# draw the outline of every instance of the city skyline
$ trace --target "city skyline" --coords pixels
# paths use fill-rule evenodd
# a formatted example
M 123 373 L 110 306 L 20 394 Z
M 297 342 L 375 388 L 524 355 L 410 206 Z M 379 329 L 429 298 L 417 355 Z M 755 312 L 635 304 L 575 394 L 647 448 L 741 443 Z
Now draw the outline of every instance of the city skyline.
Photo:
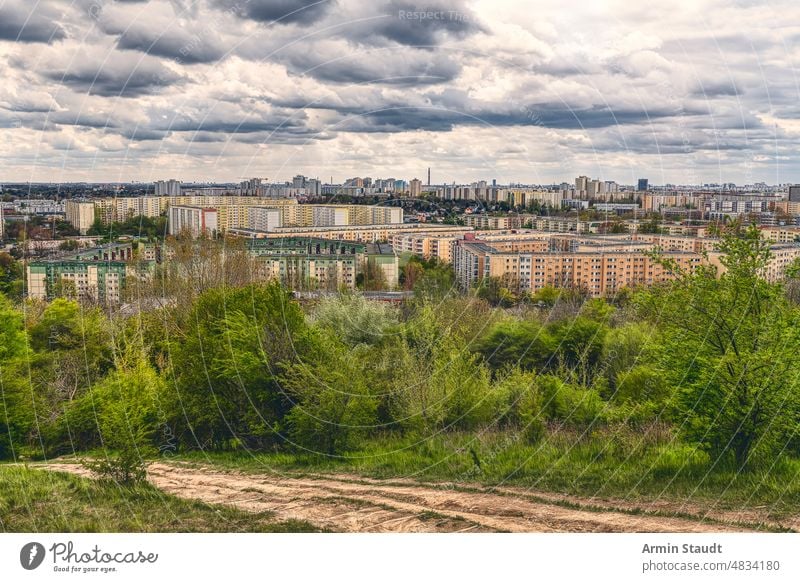
M 494 178 L 500 183 L 552 184 L 583 174 L 628 185 L 648 176 L 651 184 L 756 183 L 800 183 L 800 161 L 793 146 L 799 130 L 795 65 L 800 28 L 791 24 L 800 10 L 789 2 L 683 2 L 646 10 L 630 3 L 602 2 L 574 11 L 557 2 L 539 2 L 534 12 L 518 1 L 432 1 L 421 5 L 393 0 L 379 4 L 356 0 L 334 2 L 237 0 L 77 1 L 67 6 L 51 1 L 32 5 L 16 0 L 0 4 L 0 69 L 6 82 L 0 90 L 0 161 L 3 181 L 64 182 L 147 182 L 169 177 L 224 182 L 251 176 L 288 176 L 298 173 L 338 182 L 357 174 L 426 180 L 426 168 L 432 167 L 432 184 L 466 183 Z

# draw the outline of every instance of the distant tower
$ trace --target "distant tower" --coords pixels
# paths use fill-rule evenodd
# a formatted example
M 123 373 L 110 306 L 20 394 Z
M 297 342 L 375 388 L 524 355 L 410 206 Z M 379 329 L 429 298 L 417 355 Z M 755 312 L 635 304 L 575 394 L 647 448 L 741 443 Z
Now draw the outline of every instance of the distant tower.
M 431 184 L 431 170 L 429 166 L 427 173 L 427 186 L 430 186 Z

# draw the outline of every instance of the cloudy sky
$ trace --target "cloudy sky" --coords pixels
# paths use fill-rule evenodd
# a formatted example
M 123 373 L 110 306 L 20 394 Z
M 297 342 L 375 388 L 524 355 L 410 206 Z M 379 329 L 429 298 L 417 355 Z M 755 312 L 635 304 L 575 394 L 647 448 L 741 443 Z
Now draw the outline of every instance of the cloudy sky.
M 545 0 L 203 0 L 0 0 L 0 181 L 145 181 L 173 177 L 184 180 L 232 181 L 256 176 L 282 182 L 297 173 L 338 181 L 351 176 L 422 178 L 430 165 L 434 183 L 486 179 L 500 182 L 551 183 L 584 174 L 629 184 L 646 175 L 652 183 L 751 182 L 800 182 L 800 84 L 796 68 L 800 55 L 800 7 L 795 0 L 672 0 L 665 2 Z

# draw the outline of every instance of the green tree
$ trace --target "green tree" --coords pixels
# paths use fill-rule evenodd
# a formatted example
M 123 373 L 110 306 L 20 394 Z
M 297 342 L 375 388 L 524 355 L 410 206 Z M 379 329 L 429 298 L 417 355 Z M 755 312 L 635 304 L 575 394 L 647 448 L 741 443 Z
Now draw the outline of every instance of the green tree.
M 315 324 L 330 331 L 346 344 L 350 346 L 355 346 L 359 344 L 367 344 L 371 345 L 379 343 L 392 333 L 397 333 L 399 324 L 398 313 L 396 308 L 387 304 L 368 300 L 360 295 L 342 295 L 335 297 L 323 299 L 318 306 L 314 309 L 312 317 Z
M 34 378 L 38 381 L 52 406 L 57 410 L 64 401 L 70 401 L 81 394 L 114 367 L 110 322 L 99 308 L 82 306 L 75 301 L 64 299 L 56 299 L 45 308 L 39 319 L 31 322 L 30 331 L 30 343 L 35 352 Z
M 359 273 L 356 278 L 358 288 L 368 291 L 379 291 L 386 290 L 388 286 L 384 272 L 374 257 L 369 257 L 364 264 L 363 272 Z
M 494 325 L 486 336 L 476 343 L 476 351 L 480 353 L 493 368 L 500 369 L 516 366 L 528 371 L 538 371 L 550 365 L 557 346 L 555 340 L 547 329 L 536 321 L 503 321 Z
M 23 271 L 21 263 L 17 261 L 8 253 L 4 252 L 0 252 L 0 292 L 12 299 L 16 300 L 21 298 L 23 290 Z
M 351 448 L 366 434 L 373 430 L 377 422 L 377 400 L 370 392 L 369 372 L 365 369 L 368 359 L 366 346 L 353 350 L 328 337 L 323 339 L 317 351 L 308 359 L 288 366 L 281 383 L 296 403 L 286 418 L 290 436 L 294 443 L 312 451 L 335 455 Z
M 789 305 L 779 285 L 767 283 L 763 277 L 770 254 L 769 246 L 755 226 L 745 229 L 734 227 L 723 233 L 720 245 L 723 273 L 719 276 L 712 266 L 701 267 L 694 274 L 685 273 L 673 284 L 642 295 L 645 311 L 662 330 L 663 338 L 660 360 L 661 371 L 672 385 L 677 386 L 676 411 L 681 430 L 689 439 L 700 444 L 717 460 L 732 456 L 737 466 L 743 468 L 758 460 L 765 459 L 785 445 L 798 417 L 797 360 L 800 341 L 800 321 L 797 310 Z
M 508 287 L 503 280 L 497 277 L 489 277 L 480 282 L 477 292 L 477 296 L 494 306 L 505 307 L 511 307 L 516 304 L 517 300 L 516 296 Z
M 27 370 L 30 356 L 22 313 L 16 310 L 9 300 L 0 295 L 0 459 L 17 459 L 28 444 L 36 424 L 39 396 L 28 381 Z
M 186 446 L 204 448 L 227 448 L 234 446 L 262 447 L 280 440 L 281 421 L 292 405 L 278 380 L 283 367 L 301 359 L 312 349 L 313 342 L 299 306 L 277 282 L 264 285 L 250 285 L 236 289 L 215 288 L 203 293 L 194 304 L 184 328 L 177 330 L 173 339 L 173 368 L 176 379 L 175 390 L 170 397 L 175 433 Z

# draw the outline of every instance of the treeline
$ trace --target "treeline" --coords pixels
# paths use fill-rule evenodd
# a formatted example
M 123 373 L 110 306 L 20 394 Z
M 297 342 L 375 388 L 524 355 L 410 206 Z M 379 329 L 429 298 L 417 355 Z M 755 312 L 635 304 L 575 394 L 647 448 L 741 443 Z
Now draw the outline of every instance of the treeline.
M 171 287 L 172 304 L 122 316 L 60 298 L 49 304 L 0 302 L 0 459 L 39 458 L 104 449 L 147 456 L 196 450 L 262 450 L 337 455 L 385 436 L 504 432 L 534 447 L 554 431 L 570 429 L 578 440 L 612 427 L 633 431 L 659 430 L 707 455 L 709 466 L 764 467 L 799 453 L 800 399 L 798 393 L 800 314 L 789 285 L 769 284 L 761 278 L 769 250 L 754 229 L 725 236 L 726 273 L 719 278 L 710 266 L 661 287 L 633 291 L 616 303 L 551 290 L 547 304 L 519 306 L 507 311 L 474 295 L 458 296 L 442 266 L 413 260 L 403 282 L 416 291 L 416 299 L 396 308 L 349 294 L 302 307 L 278 284 L 218 282 L 198 272 L 185 292 Z

